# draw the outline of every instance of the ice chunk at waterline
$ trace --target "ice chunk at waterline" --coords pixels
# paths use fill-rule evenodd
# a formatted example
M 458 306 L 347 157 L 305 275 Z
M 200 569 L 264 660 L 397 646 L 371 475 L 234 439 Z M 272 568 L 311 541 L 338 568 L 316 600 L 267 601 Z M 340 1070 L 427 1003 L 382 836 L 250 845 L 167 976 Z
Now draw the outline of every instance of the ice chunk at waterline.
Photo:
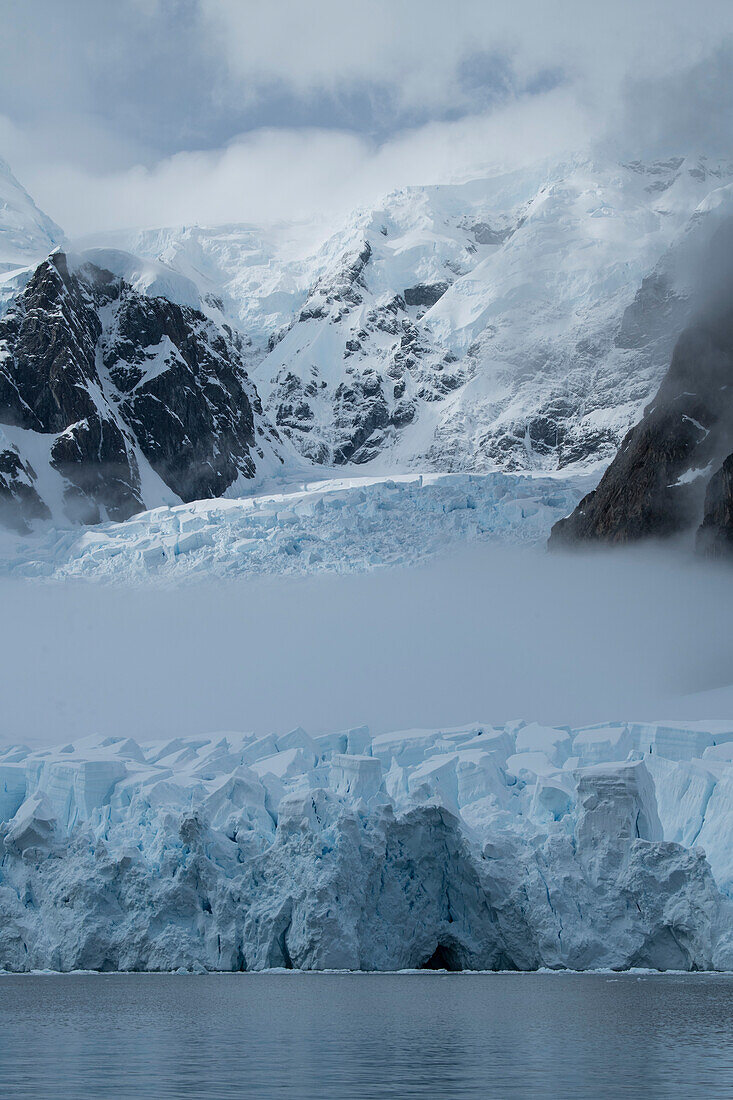
M 394 969 L 441 965 L 457 968 L 613 967 L 724 968 L 733 967 L 733 792 L 732 725 L 684 726 L 620 723 L 578 730 L 513 722 L 390 732 L 372 738 L 363 726 L 335 733 L 298 730 L 263 737 L 233 732 L 147 744 L 127 738 L 84 739 L 51 751 L 14 747 L 0 752 L 0 927 L 0 967 L 7 969 L 233 969 L 270 967 Z M 625 755 L 598 761 L 616 749 Z

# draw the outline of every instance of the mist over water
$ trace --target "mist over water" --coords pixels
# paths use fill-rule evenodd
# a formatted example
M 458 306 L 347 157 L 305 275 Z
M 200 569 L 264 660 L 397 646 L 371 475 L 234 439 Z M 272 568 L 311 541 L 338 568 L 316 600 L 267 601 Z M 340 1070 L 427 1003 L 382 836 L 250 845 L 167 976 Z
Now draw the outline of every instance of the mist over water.
M 57 743 L 93 733 L 148 739 L 226 730 L 283 731 L 300 724 L 313 733 L 366 723 L 374 730 L 449 725 L 475 720 L 501 722 L 517 717 L 559 724 L 576 724 L 616 718 L 726 718 L 726 693 L 693 700 L 681 697 L 733 685 L 733 571 L 659 550 L 565 555 L 485 546 L 416 568 L 387 570 L 365 575 L 248 579 L 163 589 L 152 586 L 125 589 L 87 583 L 39 584 L 4 579 L 0 584 L 4 626 L 0 636 L 0 742 Z

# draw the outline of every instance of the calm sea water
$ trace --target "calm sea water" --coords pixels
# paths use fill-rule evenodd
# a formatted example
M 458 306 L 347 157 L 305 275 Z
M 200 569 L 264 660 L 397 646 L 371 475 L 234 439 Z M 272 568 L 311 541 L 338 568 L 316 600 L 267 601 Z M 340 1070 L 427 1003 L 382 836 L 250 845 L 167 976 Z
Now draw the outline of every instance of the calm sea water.
M 704 975 L 428 975 L 297 974 L 4 976 L 0 977 L 0 1093 L 5 1100 L 68 1100 L 146 1098 L 296 1098 L 304 1100 L 348 1100 L 546 1097 L 559 1098 L 729 1098 L 733 1096 L 733 977 Z

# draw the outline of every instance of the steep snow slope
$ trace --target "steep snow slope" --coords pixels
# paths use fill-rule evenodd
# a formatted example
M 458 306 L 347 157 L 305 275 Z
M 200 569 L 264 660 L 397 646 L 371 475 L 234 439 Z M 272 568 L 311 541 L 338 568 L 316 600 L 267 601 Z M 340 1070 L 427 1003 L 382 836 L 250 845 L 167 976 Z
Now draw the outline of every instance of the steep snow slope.
M 485 475 L 397 475 L 387 478 L 365 477 L 338 478 L 291 486 L 287 491 L 253 494 L 243 499 L 205 500 L 140 513 L 127 522 L 99 524 L 92 530 L 46 530 L 31 541 L 6 534 L 0 539 L 0 573 L 49 578 L 84 576 L 121 582 L 150 579 L 169 581 L 239 575 L 365 572 L 401 564 L 415 564 L 474 542 L 542 543 L 556 520 L 573 508 L 595 478 L 528 477 L 497 472 Z
M 571 730 L 514 722 L 500 729 L 482 723 L 448 729 L 396 731 L 371 738 L 366 727 L 312 737 L 299 728 L 281 737 L 227 733 L 141 745 L 131 738 L 86 739 L 48 751 L 11 747 L 0 754 L 0 920 L 0 967 L 8 969 L 261 969 L 271 967 L 386 969 L 427 966 L 453 969 L 649 967 L 681 969 L 733 967 L 733 866 L 728 842 L 733 801 L 733 725 L 616 724 Z
M 247 334 L 256 384 L 274 420 L 308 458 L 328 464 L 377 460 L 385 467 L 426 466 L 433 469 L 548 468 L 608 459 L 658 383 L 686 318 L 690 275 L 674 257 L 733 175 L 733 167 L 696 158 L 623 165 L 579 159 L 455 185 L 406 189 L 389 196 L 379 209 L 360 212 L 340 231 L 314 247 L 318 227 L 259 231 L 246 227 L 149 231 L 126 238 L 129 250 L 161 259 L 220 297 L 224 313 Z
M 62 230 L 36 206 L 32 199 L 16 179 L 5 161 L 0 157 L 0 317 L 14 296 L 27 282 L 35 266 L 55 248 L 63 244 L 65 239 Z
M 0 275 L 17 268 L 27 267 L 43 258 L 56 247 L 64 243 L 64 232 L 37 207 L 30 196 L 15 178 L 6 162 L 0 158 Z

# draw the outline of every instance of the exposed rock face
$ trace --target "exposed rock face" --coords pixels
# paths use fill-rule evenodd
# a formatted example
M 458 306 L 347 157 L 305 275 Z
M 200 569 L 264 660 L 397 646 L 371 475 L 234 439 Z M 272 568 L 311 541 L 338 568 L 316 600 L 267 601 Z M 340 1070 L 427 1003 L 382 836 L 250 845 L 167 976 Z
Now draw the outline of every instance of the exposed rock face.
M 431 284 L 421 284 L 405 289 L 404 294 L 404 299 L 407 306 L 418 306 L 429 308 L 433 306 L 442 296 L 448 288 L 448 282 L 440 282 Z
M 30 463 L 24 463 L 15 449 L 7 448 L 0 451 L 0 523 L 21 532 L 27 531 L 31 520 L 48 518 L 51 514 L 35 489 L 36 473 Z
M 733 555 L 733 454 L 728 456 L 721 467 L 709 481 L 705 497 L 703 521 L 697 536 L 697 549 L 705 555 L 712 557 L 725 557 Z
M 711 483 L 711 475 L 733 448 L 733 308 L 699 320 L 682 334 L 675 348 L 668 373 L 640 423 L 629 432 L 596 490 L 586 496 L 569 518 L 559 521 L 551 532 L 550 547 L 588 542 L 624 543 L 646 538 L 676 535 L 696 527 L 706 515 L 701 546 L 721 545 L 713 532 L 725 529 L 730 497 L 729 465 L 723 468 Z
M 262 413 L 259 399 L 243 368 L 237 338 L 226 326 L 220 327 L 194 308 L 137 292 L 121 278 L 88 262 L 71 270 L 64 253 L 56 253 L 40 265 L 10 312 L 0 322 L 0 429 L 9 441 L 0 458 L 0 493 L 6 517 L 19 527 L 49 511 L 38 486 L 38 471 L 23 455 L 24 448 L 44 446 L 49 467 L 60 476 L 59 490 L 66 518 L 89 523 L 106 517 L 122 520 L 145 508 L 144 472 L 182 501 L 221 495 L 235 480 L 255 476 L 257 450 L 255 420 Z M 274 439 L 261 425 L 260 433 Z

